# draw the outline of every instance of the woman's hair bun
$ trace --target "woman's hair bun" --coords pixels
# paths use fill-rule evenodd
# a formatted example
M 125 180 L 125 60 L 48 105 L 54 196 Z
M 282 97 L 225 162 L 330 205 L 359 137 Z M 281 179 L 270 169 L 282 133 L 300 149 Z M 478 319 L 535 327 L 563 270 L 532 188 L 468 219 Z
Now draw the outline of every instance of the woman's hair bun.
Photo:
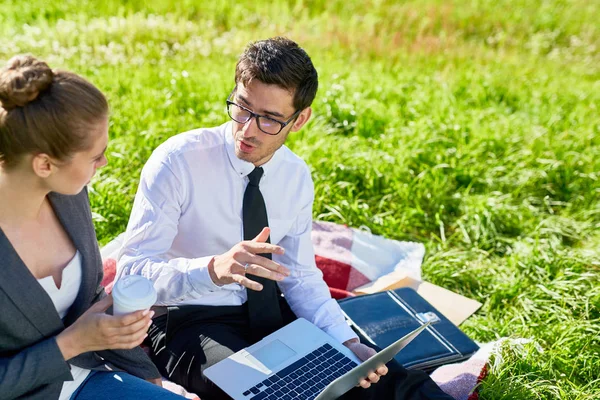
M 40 93 L 46 90 L 52 82 L 54 74 L 48 65 L 43 61 L 37 59 L 30 55 L 19 55 L 10 59 L 5 67 L 0 70 L 0 104 L 7 111 L 17 107 L 23 107 L 30 102 L 36 99 Z

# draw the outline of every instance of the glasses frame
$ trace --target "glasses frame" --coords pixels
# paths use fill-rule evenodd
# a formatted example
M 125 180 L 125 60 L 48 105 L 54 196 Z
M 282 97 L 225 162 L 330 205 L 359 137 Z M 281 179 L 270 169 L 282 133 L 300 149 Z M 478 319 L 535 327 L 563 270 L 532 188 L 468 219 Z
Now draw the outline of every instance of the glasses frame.
M 294 120 L 296 119 L 302 110 L 297 110 L 287 121 L 283 122 L 264 115 L 262 115 L 255 113 L 246 107 L 245 107 L 230 100 L 232 93 L 226 101 L 227 105 L 227 111 L 230 118 L 234 121 L 241 124 L 245 124 L 255 117 L 257 124 L 257 126 L 261 132 L 269 135 L 274 136 L 278 135 L 282 130 Z M 275 133 L 267 132 L 261 128 L 260 122 L 260 118 L 264 118 L 280 125 L 280 129 Z M 231 113 L 230 108 L 231 104 L 249 113 L 250 114 L 249 118 L 245 121 L 239 121 L 234 118 Z

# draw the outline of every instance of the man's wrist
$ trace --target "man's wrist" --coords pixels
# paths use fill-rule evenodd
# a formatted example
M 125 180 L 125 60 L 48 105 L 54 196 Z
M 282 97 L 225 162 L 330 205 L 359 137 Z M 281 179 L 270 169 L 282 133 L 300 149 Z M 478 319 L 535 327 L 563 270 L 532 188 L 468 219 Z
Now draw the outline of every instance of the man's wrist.
M 214 270 L 214 267 L 215 257 L 212 257 L 208 264 L 207 268 L 208 270 L 210 279 L 212 280 L 213 284 L 218 285 L 220 286 L 218 282 L 217 283 L 218 279 L 217 276 Z

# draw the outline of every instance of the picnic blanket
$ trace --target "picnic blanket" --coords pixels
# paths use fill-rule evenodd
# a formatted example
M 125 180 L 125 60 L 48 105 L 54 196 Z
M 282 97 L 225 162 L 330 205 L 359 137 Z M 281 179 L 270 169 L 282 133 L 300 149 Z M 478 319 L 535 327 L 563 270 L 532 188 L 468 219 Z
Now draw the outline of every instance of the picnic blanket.
M 333 297 L 338 299 L 353 295 L 351 291 L 389 273 L 400 271 L 407 276 L 419 281 L 421 280 L 421 267 L 426 248 L 421 243 L 397 241 L 345 226 L 328 222 L 314 221 L 311 239 L 314 245 L 316 265 L 321 271 Z M 434 371 L 431 376 L 442 389 L 457 400 L 477 400 L 476 387 L 486 374 L 486 365 L 490 356 L 497 348 L 492 344 L 482 345 L 479 351 L 467 361 L 443 366 Z M 101 249 L 104 269 L 104 278 L 102 282 L 107 292 L 111 292 L 114 278 L 116 274 L 116 260 L 124 238 L 123 233 Z M 185 396 L 190 399 L 200 399 L 195 394 L 189 393 L 180 386 L 163 378 L 163 386 L 171 391 Z

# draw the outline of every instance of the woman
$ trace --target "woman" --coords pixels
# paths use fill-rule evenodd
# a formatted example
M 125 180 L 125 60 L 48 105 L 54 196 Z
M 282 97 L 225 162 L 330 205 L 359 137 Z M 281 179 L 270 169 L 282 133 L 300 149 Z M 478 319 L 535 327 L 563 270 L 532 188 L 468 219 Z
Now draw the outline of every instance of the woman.
M 183 399 L 161 388 L 159 372 L 139 347 L 151 322 L 152 312 L 142 311 L 119 317 L 106 314 L 113 301 L 100 286 L 102 276 L 101 261 L 85 187 L 98 169 L 106 165 L 105 152 L 108 140 L 108 105 L 102 93 L 86 80 L 70 72 L 51 70 L 47 64 L 30 56 L 16 56 L 0 72 L 0 274 L 0 398 L 57 399 Z

